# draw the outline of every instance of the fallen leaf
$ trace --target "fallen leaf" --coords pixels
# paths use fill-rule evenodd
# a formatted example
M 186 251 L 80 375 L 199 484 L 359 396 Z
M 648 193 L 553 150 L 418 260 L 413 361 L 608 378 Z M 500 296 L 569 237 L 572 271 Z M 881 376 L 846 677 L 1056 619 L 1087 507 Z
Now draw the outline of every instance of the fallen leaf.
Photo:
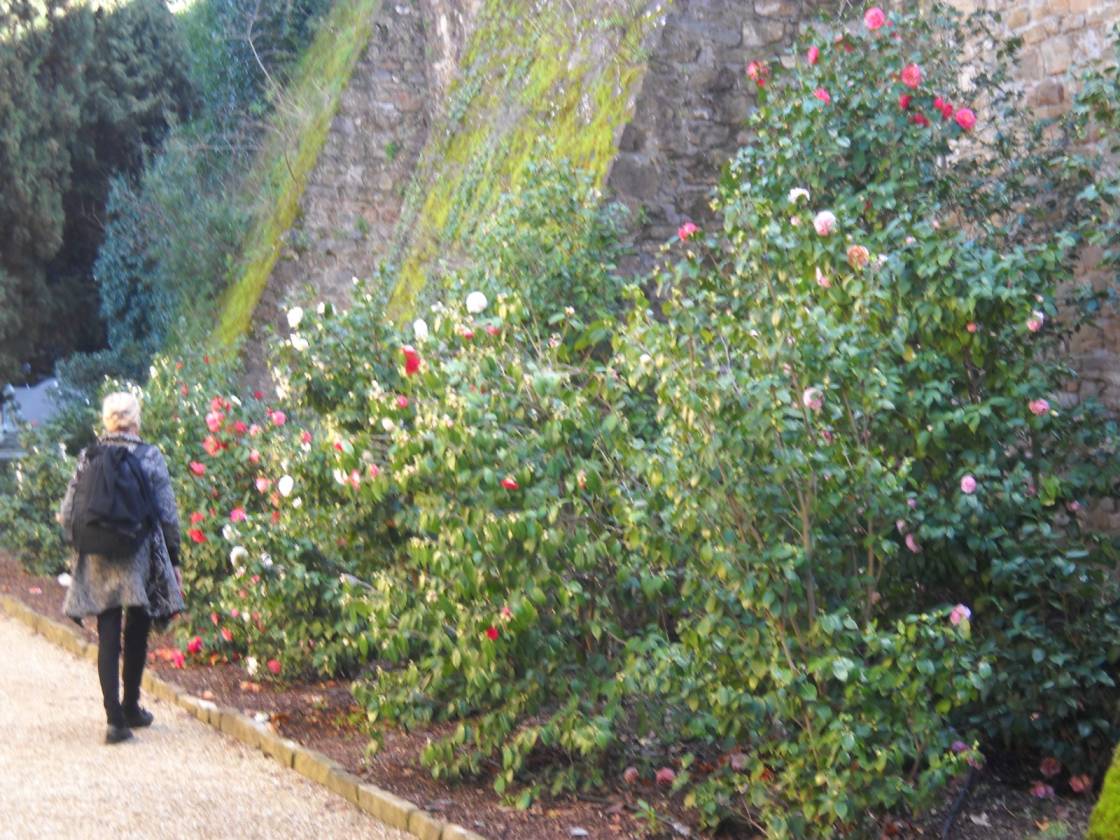
M 672 827 L 677 834 L 686 837 L 691 836 L 691 830 L 683 824 L 678 822 L 671 823 Z
M 990 819 L 987 814 L 983 812 L 979 814 L 970 814 L 968 815 L 971 822 L 976 825 L 983 827 L 991 827 Z
M 260 693 L 262 689 L 261 684 L 250 681 L 240 681 L 240 688 L 243 692 L 256 693 Z
M 200 695 L 202 699 L 213 701 L 217 698 L 211 690 L 208 689 L 203 691 Z
M 42 589 L 37 586 L 32 586 L 34 587 L 29 587 L 28 592 L 33 595 L 38 595 L 42 594 Z

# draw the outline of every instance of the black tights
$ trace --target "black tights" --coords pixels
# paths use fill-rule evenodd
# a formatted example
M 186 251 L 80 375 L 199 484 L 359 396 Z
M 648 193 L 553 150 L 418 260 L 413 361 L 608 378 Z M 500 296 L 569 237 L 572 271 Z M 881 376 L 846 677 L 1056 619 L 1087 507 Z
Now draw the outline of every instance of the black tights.
M 117 607 L 105 611 L 98 615 L 98 634 L 99 640 L 98 669 L 108 723 L 112 725 L 121 726 L 125 725 L 124 710 L 135 711 L 139 705 L 141 679 L 147 654 L 147 643 L 151 622 L 144 608 L 128 607 L 124 632 L 123 705 L 120 696 L 120 687 L 118 679 L 121 650 L 122 608 Z

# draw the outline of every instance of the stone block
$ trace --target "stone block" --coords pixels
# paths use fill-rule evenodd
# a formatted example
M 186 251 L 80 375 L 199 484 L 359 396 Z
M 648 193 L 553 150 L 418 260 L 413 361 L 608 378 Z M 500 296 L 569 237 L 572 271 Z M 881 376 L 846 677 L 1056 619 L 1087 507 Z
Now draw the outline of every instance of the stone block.
M 743 27 L 742 34 L 742 39 L 745 46 L 756 48 L 772 45 L 783 40 L 785 33 L 785 25 L 779 21 L 757 20 L 748 20 Z
M 1042 81 L 1030 90 L 1027 97 L 1028 104 L 1035 106 L 1056 106 L 1065 103 L 1065 87 L 1059 82 L 1051 79 Z
M 1044 68 L 1047 73 L 1053 75 L 1064 73 L 1069 69 L 1072 56 L 1072 45 L 1069 37 L 1061 35 L 1046 40 L 1040 46 L 1040 51 Z
M 295 754 L 302 748 L 297 742 L 280 736 L 270 731 L 266 730 L 261 732 L 260 747 L 263 753 L 289 768 L 293 767 Z
M 235 738 L 253 749 L 259 749 L 261 745 L 261 732 L 259 727 L 247 717 L 237 710 L 229 708 L 222 708 L 219 714 L 219 727 L 221 731 Z
M 486 840 L 482 836 L 461 826 L 453 824 L 447 824 L 444 829 L 441 840 Z
M 407 830 L 421 840 L 440 840 L 446 823 L 425 811 L 415 810 L 410 815 Z
M 332 770 L 341 769 L 332 759 L 317 751 L 301 747 L 295 752 L 293 763 L 294 770 L 315 782 L 326 785 L 326 781 Z
M 358 786 L 358 804 L 361 809 L 387 825 L 404 830 L 409 830 L 410 815 L 418 810 L 416 806 L 408 801 L 373 785 L 363 783 Z
M 330 790 L 355 805 L 359 805 L 358 788 L 363 782 L 358 777 L 339 767 L 330 771 L 324 784 Z

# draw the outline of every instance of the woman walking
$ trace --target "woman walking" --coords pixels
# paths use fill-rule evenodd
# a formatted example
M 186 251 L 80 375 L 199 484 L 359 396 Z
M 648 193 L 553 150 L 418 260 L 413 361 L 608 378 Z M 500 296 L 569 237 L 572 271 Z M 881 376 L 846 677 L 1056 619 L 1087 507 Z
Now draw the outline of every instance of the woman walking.
M 64 613 L 79 622 L 87 616 L 96 616 L 99 642 L 98 669 L 108 726 L 105 743 L 114 744 L 132 738 L 132 729 L 151 725 L 154 716 L 140 706 L 140 685 L 147 654 L 148 635 L 153 622 L 161 627 L 184 608 L 181 573 L 179 569 L 180 539 L 178 514 L 165 459 L 158 448 L 140 439 L 140 404 L 130 393 L 113 393 L 104 399 L 101 415 L 106 434 L 98 440 L 100 445 L 126 447 L 139 462 L 148 484 L 159 523 L 131 557 L 115 558 L 79 553 L 72 565 L 72 580 L 64 601 Z M 82 452 L 62 505 L 61 521 L 70 523 L 78 479 L 88 464 L 86 451 Z M 124 625 L 123 702 L 119 690 L 122 620 Z

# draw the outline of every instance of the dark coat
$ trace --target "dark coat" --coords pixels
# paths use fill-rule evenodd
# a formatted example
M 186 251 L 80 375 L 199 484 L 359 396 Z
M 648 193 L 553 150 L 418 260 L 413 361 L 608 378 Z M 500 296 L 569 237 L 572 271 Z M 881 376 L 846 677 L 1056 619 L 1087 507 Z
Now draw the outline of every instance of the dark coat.
M 77 621 L 115 607 L 143 607 L 154 621 L 162 624 L 185 608 L 182 592 L 175 577 L 173 566 L 178 564 L 180 544 L 179 518 L 166 462 L 158 448 L 145 443 L 135 435 L 118 433 L 101 438 L 101 444 L 127 446 L 137 457 L 145 473 L 154 496 L 161 527 L 153 528 L 149 537 L 131 559 L 113 559 L 95 555 L 76 555 L 71 564 L 71 581 L 64 603 L 64 613 Z M 86 452 L 82 451 L 62 505 L 62 521 L 69 521 L 78 477 L 87 465 Z

